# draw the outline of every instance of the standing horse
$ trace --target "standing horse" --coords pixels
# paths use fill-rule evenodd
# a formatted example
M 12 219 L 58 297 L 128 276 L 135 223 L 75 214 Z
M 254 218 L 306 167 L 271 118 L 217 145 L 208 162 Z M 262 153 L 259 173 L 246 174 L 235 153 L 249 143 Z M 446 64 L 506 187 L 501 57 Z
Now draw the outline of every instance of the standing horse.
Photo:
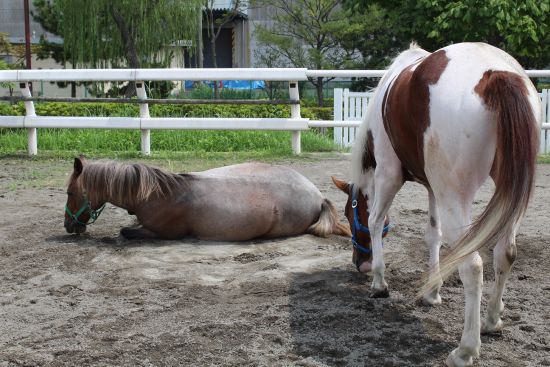
M 540 101 L 535 88 L 517 61 L 500 49 L 481 43 L 460 43 L 429 53 L 414 46 L 399 55 L 381 80 L 360 129 L 353 151 L 351 184 L 335 180 L 336 185 L 349 195 L 346 213 L 352 226 L 356 216 L 351 208 L 360 205 L 369 212 L 361 213 L 364 232 L 353 230 L 359 246 L 354 249 L 355 260 L 359 271 L 372 271 L 372 290 L 374 296 L 388 296 L 382 245 L 382 238 L 387 229 L 386 215 L 394 197 L 405 181 L 415 181 L 425 186 L 429 195 L 429 220 L 425 236 L 430 252 L 430 270 L 429 279 L 423 290 L 423 299 L 430 304 L 441 304 L 439 292 L 443 279 L 458 268 L 465 292 L 465 316 L 463 334 L 459 345 L 447 358 L 448 366 L 470 366 L 480 350 L 480 306 L 483 278 L 482 260 L 477 251 L 484 246 L 494 246 L 495 287 L 487 306 L 487 317 L 481 330 L 494 333 L 502 328 L 501 314 L 504 308 L 502 297 L 506 281 L 516 256 L 515 236 L 529 201 L 534 179 L 540 119 Z M 472 223 L 471 209 L 475 194 L 489 176 L 496 183 L 493 197 L 479 218 Z M 454 247 L 439 266 L 439 254 L 442 238 Z
M 140 226 L 121 228 L 121 234 L 127 238 L 154 238 L 177 239 L 189 235 L 202 239 L 235 241 L 248 240 L 261 237 L 269 238 L 309 233 L 319 236 L 327 236 L 332 233 L 347 236 L 351 236 L 349 227 L 339 222 L 335 208 L 308 179 L 288 167 L 256 163 L 248 163 L 218 168 L 199 173 L 181 174 L 172 174 L 159 169 L 140 164 L 122 164 L 111 162 L 88 163 L 83 158 L 76 158 L 67 191 L 68 197 L 65 216 L 65 227 L 68 233 L 83 233 L 86 229 L 86 225 L 96 220 L 107 201 L 137 216 Z

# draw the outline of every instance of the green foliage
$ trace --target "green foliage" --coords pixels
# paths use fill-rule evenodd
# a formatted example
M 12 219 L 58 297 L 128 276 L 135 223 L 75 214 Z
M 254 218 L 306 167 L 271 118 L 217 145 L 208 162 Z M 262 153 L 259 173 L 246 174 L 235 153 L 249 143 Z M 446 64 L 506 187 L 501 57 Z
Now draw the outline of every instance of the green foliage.
M 40 23 L 45 30 L 56 35 L 61 35 L 62 13 L 59 6 L 59 2 L 47 0 L 33 0 L 34 10 L 32 14 L 34 20 Z M 39 42 L 41 47 L 38 50 L 37 55 L 38 59 L 47 59 L 51 57 L 58 63 L 65 64 L 67 59 L 71 59 L 71 56 L 67 57 L 62 44 L 50 42 L 41 34 Z
M 342 48 L 334 35 L 335 30 L 347 25 L 347 17 L 345 12 L 340 9 L 341 0 L 304 0 L 300 1 L 288 0 L 255 0 L 260 4 L 274 8 L 273 17 L 274 24 L 270 27 L 257 26 L 255 31 L 260 47 L 260 51 L 264 56 L 263 61 L 268 65 L 288 66 L 313 69 L 338 69 L 344 66 L 350 59 L 352 55 Z M 323 97 L 322 93 L 324 78 L 310 78 L 309 81 L 317 87 L 317 92 L 319 105 L 323 106 Z
M 194 39 L 198 25 L 202 0 L 187 0 L 183 2 L 175 2 L 171 0 L 120 0 L 116 1 L 106 0 L 55 0 L 51 1 L 35 0 L 36 13 L 32 15 L 48 30 L 63 37 L 65 55 L 74 65 L 96 67 L 116 66 L 124 63 L 135 68 L 134 63 L 147 65 L 167 59 L 172 56 L 165 47 L 177 40 Z
M 345 0 L 345 6 L 351 14 L 360 14 L 363 18 L 363 29 L 355 24 L 360 18 L 353 19 L 349 37 L 354 40 L 354 36 L 368 39 L 355 47 L 368 59 L 380 41 L 381 49 L 387 48 L 389 56 L 395 51 L 411 41 L 417 41 L 423 48 L 432 51 L 450 44 L 466 41 L 487 42 L 508 52 L 518 59 L 525 68 L 546 67 L 550 61 L 550 0 L 528 0 L 524 1 L 512 0 L 461 0 L 457 1 L 435 0 Z M 368 30 L 368 24 L 373 21 L 374 29 Z M 386 19 L 377 25 L 377 19 Z M 367 42 L 370 37 L 374 44 Z
M 507 51 L 519 59 L 522 64 L 527 67 L 545 67 L 550 60 L 549 54 L 550 50 L 550 0 L 536 1 L 532 0 L 524 1 L 500 0 L 485 1 L 477 0 L 465 0 L 449 3 L 441 1 L 433 1 L 423 0 L 419 2 L 421 7 L 436 12 L 437 15 L 432 23 L 432 29 L 426 37 L 440 44 L 464 41 L 481 41 L 490 43 Z
M 248 131 L 152 130 L 151 134 L 152 152 L 168 152 L 172 151 L 189 152 L 222 152 L 269 151 L 276 155 L 291 155 L 290 132 Z M 39 129 L 39 150 L 72 152 L 70 154 L 85 153 L 101 154 L 107 152 L 140 152 L 140 130 L 74 129 Z M 260 117 L 269 118 L 290 116 L 289 106 L 265 105 L 152 105 L 149 109 L 152 117 Z M 36 103 L 35 107 L 37 115 L 52 116 L 139 116 L 138 105 L 97 103 Z M 0 128 L 0 154 L 11 153 L 25 150 L 27 145 L 27 130 Z M 304 151 L 332 151 L 337 149 L 329 138 L 314 131 L 307 131 L 302 134 L 302 146 Z M 323 119 L 330 114 L 329 109 L 307 108 L 303 107 L 302 117 L 313 119 Z M 24 115 L 25 111 L 23 103 L 14 105 L 0 104 L 0 115 Z

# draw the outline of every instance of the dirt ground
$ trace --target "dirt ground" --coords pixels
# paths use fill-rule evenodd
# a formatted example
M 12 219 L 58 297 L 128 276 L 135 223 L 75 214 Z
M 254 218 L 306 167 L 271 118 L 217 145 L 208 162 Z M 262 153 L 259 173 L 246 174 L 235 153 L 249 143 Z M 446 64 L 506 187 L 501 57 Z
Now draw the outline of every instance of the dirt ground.
M 413 366 L 440 366 L 461 337 L 464 295 L 457 275 L 450 278 L 442 289 L 443 304 L 434 308 L 418 304 L 414 297 L 429 257 L 423 239 L 427 219 L 427 194 L 421 186 L 407 183 L 396 199 L 390 213 L 394 227 L 385 242 L 389 299 L 369 299 L 370 277 L 357 273 L 351 262 L 350 240 L 337 237 L 322 239 L 307 235 L 275 240 L 238 243 L 218 243 L 187 239 L 179 241 L 126 241 L 119 236 L 119 229 L 134 222 L 127 212 L 109 205 L 84 236 L 68 235 L 63 228 L 64 185 L 72 163 L 66 160 L 30 160 L 22 158 L 0 158 L 0 366 Z M 518 257 L 505 294 L 504 330 L 501 335 L 482 336 L 481 356 L 476 361 L 477 366 L 550 366 L 550 165 L 539 165 L 535 195 L 518 237 Z M 346 197 L 331 185 L 330 174 L 347 179 L 350 161 L 347 154 L 282 162 L 305 174 L 342 212 Z M 486 253 L 483 311 L 493 283 L 492 261 Z M 492 186 L 483 187 L 475 203 L 478 214 L 490 197 Z M 174 162 L 152 162 L 170 168 Z

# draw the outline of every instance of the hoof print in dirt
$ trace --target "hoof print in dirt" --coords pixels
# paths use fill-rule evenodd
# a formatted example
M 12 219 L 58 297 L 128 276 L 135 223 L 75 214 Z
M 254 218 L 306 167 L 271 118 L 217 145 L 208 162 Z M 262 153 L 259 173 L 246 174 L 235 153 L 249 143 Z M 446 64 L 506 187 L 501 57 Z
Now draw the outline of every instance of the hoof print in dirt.
M 389 296 L 389 292 L 387 288 L 386 289 L 380 290 L 372 290 L 370 297 L 373 298 L 388 298 Z

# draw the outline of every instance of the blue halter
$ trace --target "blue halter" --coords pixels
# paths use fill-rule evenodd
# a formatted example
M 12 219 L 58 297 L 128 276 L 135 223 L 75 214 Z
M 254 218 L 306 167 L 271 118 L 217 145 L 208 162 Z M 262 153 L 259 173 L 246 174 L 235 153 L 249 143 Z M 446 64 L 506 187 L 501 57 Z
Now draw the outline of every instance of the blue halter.
M 353 246 L 356 250 L 361 252 L 365 254 L 371 254 L 372 250 L 363 246 L 358 243 L 357 234 L 357 230 L 366 234 L 370 234 L 370 231 L 368 227 L 359 222 L 359 216 L 357 200 L 357 194 L 358 190 L 354 187 L 352 187 L 352 199 L 353 217 L 352 236 L 352 240 Z M 383 235 L 388 233 L 390 228 L 390 224 L 383 227 Z

